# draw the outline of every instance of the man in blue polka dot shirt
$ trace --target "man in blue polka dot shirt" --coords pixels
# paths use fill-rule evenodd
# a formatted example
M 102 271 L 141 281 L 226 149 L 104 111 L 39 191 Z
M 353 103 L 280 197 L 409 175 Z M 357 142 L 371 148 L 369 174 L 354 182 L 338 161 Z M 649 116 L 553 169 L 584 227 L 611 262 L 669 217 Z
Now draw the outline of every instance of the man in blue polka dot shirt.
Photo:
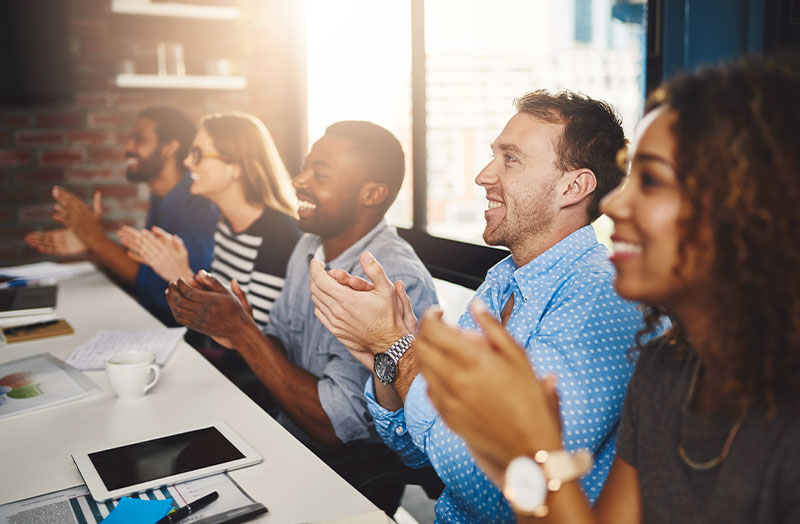
M 568 451 L 586 447 L 594 453 L 594 467 L 582 480 L 582 486 L 592 503 L 599 494 L 614 456 L 616 431 L 623 399 L 634 365 L 626 356 L 643 321 L 635 304 L 619 298 L 613 287 L 614 272 L 605 248 L 598 243 L 590 223 L 597 217 L 599 200 L 622 181 L 624 174 L 615 159 L 626 143 L 619 120 L 610 106 L 575 93 L 535 91 L 516 100 L 517 111 L 491 146 L 494 157 L 475 179 L 487 192 L 485 243 L 509 247 L 511 255 L 490 269 L 476 295 L 527 351 L 540 376 L 551 374 L 556 377 L 563 422 L 564 446 Z M 417 326 L 400 283 L 390 283 L 370 253 L 362 254 L 361 263 L 372 284 L 339 272 L 328 273 L 311 263 L 312 287 L 317 316 L 365 366 L 373 370 L 365 391 L 378 434 L 413 468 L 432 464 L 446 486 L 436 505 L 437 522 L 514 522 L 514 516 L 502 494 L 475 463 L 463 441 L 444 424 L 427 397 L 425 379 L 417 371 L 413 341 L 407 350 L 402 351 Z M 460 328 L 478 329 L 467 309 L 459 320 Z M 392 358 L 373 356 L 387 351 Z

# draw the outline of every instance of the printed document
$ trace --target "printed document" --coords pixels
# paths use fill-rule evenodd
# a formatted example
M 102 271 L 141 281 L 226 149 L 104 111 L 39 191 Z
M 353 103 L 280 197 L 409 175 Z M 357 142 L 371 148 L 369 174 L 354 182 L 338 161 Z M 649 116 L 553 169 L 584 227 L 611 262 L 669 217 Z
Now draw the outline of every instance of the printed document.
M 81 370 L 103 370 L 105 366 L 105 359 L 112 354 L 128 350 L 143 350 L 148 349 L 154 352 L 156 356 L 156 362 L 163 367 L 188 329 L 184 327 L 179 328 L 159 328 L 143 330 L 100 330 L 89 340 L 77 348 L 67 359 L 67 363 Z
M 61 524 L 100 524 L 119 503 L 119 499 L 101 503 L 96 502 L 91 496 L 86 485 L 81 485 L 63 490 L 7 504 L 0 506 L 0 524 L 57 522 Z M 220 497 L 210 505 L 182 520 L 180 524 L 208 524 L 227 521 L 232 517 L 254 514 L 265 511 L 264 506 L 252 500 L 228 474 L 224 473 L 152 490 L 131 497 L 154 500 L 165 500 L 171 498 L 175 509 L 183 506 L 213 491 L 217 491 Z

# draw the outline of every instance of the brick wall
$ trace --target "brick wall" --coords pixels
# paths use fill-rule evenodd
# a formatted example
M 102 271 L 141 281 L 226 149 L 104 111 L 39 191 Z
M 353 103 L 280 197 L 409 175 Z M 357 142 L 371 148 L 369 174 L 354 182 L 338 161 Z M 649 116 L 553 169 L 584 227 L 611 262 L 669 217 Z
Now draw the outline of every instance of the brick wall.
M 232 110 L 248 111 L 262 119 L 271 131 L 291 172 L 297 172 L 305 149 L 304 77 L 302 60 L 296 58 L 303 55 L 303 33 L 295 3 L 278 0 L 241 0 L 247 14 L 237 21 L 206 21 L 117 14 L 110 12 L 110 0 L 52 0 L 67 2 L 70 63 L 73 79 L 73 96 L 67 102 L 29 107 L 0 107 L 0 266 L 44 259 L 22 242 L 27 231 L 57 227 L 50 217 L 52 209 L 51 187 L 58 183 L 89 201 L 94 190 L 100 189 L 104 196 L 104 227 L 112 233 L 122 224 L 143 226 L 148 194 L 146 186 L 129 184 L 124 178 L 123 149 L 126 133 L 140 110 L 149 105 L 175 105 L 197 119 L 209 112 Z M 180 41 L 184 46 L 188 74 L 202 74 L 205 60 L 219 57 L 233 58 L 240 72 L 248 77 L 248 88 L 238 91 L 126 89 L 113 86 L 120 62 L 130 59 L 139 73 L 156 73 L 156 46 L 159 41 Z

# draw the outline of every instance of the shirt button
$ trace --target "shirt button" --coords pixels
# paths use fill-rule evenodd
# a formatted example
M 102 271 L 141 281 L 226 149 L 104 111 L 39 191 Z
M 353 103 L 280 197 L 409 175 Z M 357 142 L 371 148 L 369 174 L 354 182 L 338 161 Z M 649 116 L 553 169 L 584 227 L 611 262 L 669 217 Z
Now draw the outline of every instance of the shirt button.
M 398 435 L 402 435 L 404 431 L 404 428 L 399 426 L 395 429 L 395 433 Z

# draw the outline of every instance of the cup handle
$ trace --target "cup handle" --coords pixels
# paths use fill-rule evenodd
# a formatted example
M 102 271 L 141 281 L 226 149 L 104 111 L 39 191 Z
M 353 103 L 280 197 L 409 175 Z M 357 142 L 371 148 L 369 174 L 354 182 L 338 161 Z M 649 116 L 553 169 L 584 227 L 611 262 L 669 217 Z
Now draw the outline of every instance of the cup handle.
M 153 372 L 153 379 L 145 386 L 144 391 L 145 393 L 155 385 L 158 380 L 160 376 L 160 368 L 158 364 L 151 364 L 148 369 Z

